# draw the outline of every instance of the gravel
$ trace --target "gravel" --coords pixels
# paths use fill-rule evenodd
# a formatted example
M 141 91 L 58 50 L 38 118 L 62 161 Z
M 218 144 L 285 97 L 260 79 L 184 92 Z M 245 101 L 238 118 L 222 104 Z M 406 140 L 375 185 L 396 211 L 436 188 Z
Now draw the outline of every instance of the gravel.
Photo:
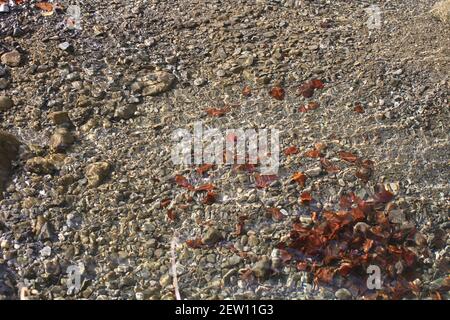
M 365 199 L 371 197 L 378 183 L 395 193 L 395 210 L 390 212 L 391 222 L 421 232 L 412 241 L 422 248 L 418 256 L 421 264 L 414 283 L 420 288 L 417 299 L 436 298 L 436 292 L 448 300 L 449 225 L 448 220 L 449 143 L 448 139 L 450 48 L 448 21 L 433 13 L 430 1 L 388 1 L 379 3 L 383 21 L 381 29 L 368 29 L 365 3 L 342 1 L 244 1 L 119 0 L 104 2 L 96 0 L 81 4 L 81 30 L 67 27 L 64 13 L 57 11 L 46 17 L 30 3 L 1 8 L 0 78 L 0 299 L 177 299 L 177 291 L 182 299 L 359 299 L 364 298 L 338 282 L 330 285 L 315 283 L 313 275 L 284 260 L 278 246 L 288 238 L 296 219 L 307 225 L 313 223 L 312 211 L 339 209 L 339 196 L 350 191 Z M 254 174 L 225 165 L 217 165 L 201 176 L 193 167 L 172 164 L 173 132 L 179 128 L 191 131 L 198 120 L 206 128 L 230 129 L 275 128 L 280 129 L 280 178 L 264 189 L 256 188 Z M 337 156 L 342 149 L 374 162 L 373 168 L 363 167 L 367 182 L 355 177 L 355 169 Z M 215 201 L 204 201 L 207 191 L 192 192 L 174 183 L 175 175 L 183 175 L 193 187 L 214 183 Z M 342 170 L 330 174 L 319 160 L 303 155 L 315 147 Z M 307 97 L 298 94 L 298 87 L 312 79 L 321 79 L 326 86 Z M 285 100 L 274 100 L 267 92 L 277 85 L 285 89 Z M 317 202 L 306 208 L 298 198 L 304 192 L 311 192 Z M 221 117 L 211 117 L 204 111 L 209 108 L 224 108 L 228 111 Z M 290 179 L 298 171 L 308 176 L 304 187 Z M 69 286 L 73 268 L 80 274 L 81 287 Z M 299 107 L 316 101 L 321 107 L 299 113 Z M 364 234 L 371 227 L 361 221 L 354 232 Z M 283 150 L 295 145 L 299 152 L 285 157 Z M 282 216 L 267 214 L 267 208 L 279 208 Z M 252 92 L 241 94 L 246 85 Z M 364 112 L 354 111 L 359 104 Z

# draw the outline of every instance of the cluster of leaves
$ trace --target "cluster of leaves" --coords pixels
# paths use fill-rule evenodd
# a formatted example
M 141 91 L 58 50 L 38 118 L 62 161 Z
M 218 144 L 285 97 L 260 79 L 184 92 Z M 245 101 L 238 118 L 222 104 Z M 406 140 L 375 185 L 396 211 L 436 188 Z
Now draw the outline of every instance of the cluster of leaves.
M 353 193 L 342 196 L 340 200 L 340 210 L 336 212 L 324 210 L 313 214 L 312 224 L 306 226 L 297 220 L 293 223 L 293 227 L 288 240 L 278 245 L 285 262 L 296 262 L 298 270 L 313 272 L 316 283 L 334 285 L 338 280 L 346 282 L 348 286 L 362 295 L 366 293 L 366 296 L 398 299 L 418 289 L 411 281 L 414 269 L 417 265 L 417 251 L 414 239 L 416 232 L 415 228 L 402 228 L 398 225 L 390 222 L 388 218 L 389 211 L 392 206 L 387 205 L 395 196 L 381 186 L 371 200 L 362 200 Z M 365 282 L 358 285 L 353 279 L 363 279 L 367 277 L 367 267 L 374 264 L 384 271 L 383 290 L 371 294 L 368 290 Z M 307 206 L 313 200 L 310 193 L 302 193 L 301 202 Z

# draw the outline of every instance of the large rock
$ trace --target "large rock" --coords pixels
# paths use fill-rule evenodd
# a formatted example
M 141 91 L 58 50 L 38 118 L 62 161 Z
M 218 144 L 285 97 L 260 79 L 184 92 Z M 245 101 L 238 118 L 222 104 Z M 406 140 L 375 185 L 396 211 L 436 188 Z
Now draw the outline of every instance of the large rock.
M 99 162 L 88 165 L 86 169 L 86 177 L 88 181 L 88 186 L 92 188 L 101 185 L 105 179 L 109 174 L 111 169 L 111 165 L 107 162 Z
M 0 95 L 0 111 L 7 111 L 13 107 L 13 100 L 10 98 L 9 97 Z
M 3 192 L 6 186 L 6 182 L 8 181 L 11 171 L 11 162 L 17 158 L 19 150 L 20 144 L 17 138 L 10 134 L 0 130 L 0 199 L 1 197 L 1 192 Z

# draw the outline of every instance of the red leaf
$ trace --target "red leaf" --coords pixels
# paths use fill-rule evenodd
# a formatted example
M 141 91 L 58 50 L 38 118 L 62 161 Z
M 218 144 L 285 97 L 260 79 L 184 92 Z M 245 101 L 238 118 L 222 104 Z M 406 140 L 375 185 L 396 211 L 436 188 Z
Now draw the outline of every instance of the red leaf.
M 219 109 L 221 108 L 210 108 L 206 110 L 206 113 L 210 116 L 218 117 L 222 116 L 229 111 L 229 108 L 225 108 Z
M 215 186 L 212 184 L 206 184 L 202 185 L 196 188 L 195 191 L 211 191 L 215 189 Z
M 381 186 L 380 191 L 374 195 L 374 201 L 378 203 L 387 203 L 391 201 L 394 197 L 394 195 L 390 192 L 386 190 L 385 190 L 384 186 Z
M 283 220 L 283 215 L 280 210 L 281 209 L 275 208 L 267 208 L 267 210 L 271 215 L 271 216 L 275 221 L 279 221 Z
M 354 220 L 357 221 L 361 221 L 365 219 L 365 215 L 363 211 L 358 207 L 352 209 L 351 214 Z
M 320 107 L 319 103 L 313 101 L 309 101 L 307 105 L 304 105 L 299 108 L 299 112 L 305 113 L 309 111 L 314 110 Z
M 352 162 L 352 163 L 357 161 L 358 157 L 353 154 L 349 152 L 341 151 L 339 153 L 340 158 L 345 161 Z
M 312 197 L 310 193 L 305 191 L 305 192 L 302 193 L 300 197 L 301 202 L 305 204 L 310 202 L 312 199 Z
M 280 250 L 281 256 L 281 260 L 285 263 L 289 262 L 292 258 L 292 256 L 287 250 L 281 249 Z
M 360 114 L 365 112 L 364 108 L 360 105 L 362 104 L 356 103 L 354 109 L 355 112 L 360 113 Z
M 35 4 L 35 7 L 43 11 L 49 12 L 53 11 L 53 4 L 52 4 L 48 2 L 40 2 Z
M 374 240 L 368 239 L 367 238 L 363 245 L 363 249 L 365 253 L 368 253 L 372 247 L 374 242 Z
M 213 165 L 211 164 L 206 164 L 201 166 L 196 170 L 198 174 L 202 175 L 213 167 Z
M 167 207 L 171 202 L 171 199 L 165 199 L 161 201 L 160 207 L 163 208 Z
M 167 217 L 172 221 L 174 221 L 176 218 L 176 214 L 174 210 L 172 209 L 171 209 L 167 211 Z
M 191 248 L 195 249 L 200 248 L 203 246 L 202 240 L 200 238 L 196 238 L 198 239 L 188 240 L 186 241 L 186 245 Z
M 308 265 L 307 264 L 306 262 L 301 261 L 297 263 L 297 270 L 300 271 L 304 271 L 306 270 Z
M 186 178 L 180 175 L 176 175 L 175 178 L 175 182 L 180 186 L 189 190 L 194 190 L 194 187 L 190 184 Z
M 256 174 L 255 177 L 255 183 L 257 188 L 264 188 L 268 187 L 271 183 L 277 180 L 279 178 L 275 175 L 264 175 Z
M 338 166 L 332 164 L 331 161 L 328 160 L 324 158 L 321 158 L 320 160 L 321 164 L 326 171 L 331 174 L 336 173 L 340 171 L 339 167 L 336 167 Z
M 321 155 L 320 151 L 316 150 L 317 149 L 314 149 L 307 151 L 305 154 L 306 157 L 313 158 L 317 158 L 321 157 Z
M 315 279 L 316 283 L 319 282 L 330 284 L 332 281 L 334 275 L 334 271 L 330 268 L 320 268 L 316 271 L 315 275 Z
M 244 222 L 241 221 L 236 224 L 236 229 L 235 234 L 238 236 L 242 234 L 244 230 L 244 226 L 245 226 Z
M 284 89 L 278 86 L 272 88 L 269 93 L 271 97 L 272 97 L 278 100 L 283 100 L 285 95 L 285 93 Z
M 299 87 L 299 92 L 303 97 L 308 98 L 312 97 L 314 93 L 314 88 L 310 82 L 307 82 Z
M 209 204 L 207 205 L 213 204 L 216 200 L 216 198 L 217 194 L 211 191 L 208 191 L 208 192 L 202 202 L 205 204 Z
M 284 154 L 287 156 L 289 155 L 296 154 L 299 152 L 298 148 L 296 146 L 293 146 L 289 147 L 284 150 Z
M 353 269 L 353 265 L 352 264 L 347 262 L 342 262 L 340 266 L 338 270 L 337 270 L 340 275 L 344 277 L 350 274 L 351 270 Z
M 321 80 L 317 79 L 312 79 L 311 82 L 311 87 L 313 87 L 315 89 L 322 89 L 324 88 L 324 84 Z
M 292 180 L 297 182 L 301 187 L 305 187 L 305 183 L 307 179 L 307 177 L 304 173 L 300 172 L 295 172 L 292 178 Z

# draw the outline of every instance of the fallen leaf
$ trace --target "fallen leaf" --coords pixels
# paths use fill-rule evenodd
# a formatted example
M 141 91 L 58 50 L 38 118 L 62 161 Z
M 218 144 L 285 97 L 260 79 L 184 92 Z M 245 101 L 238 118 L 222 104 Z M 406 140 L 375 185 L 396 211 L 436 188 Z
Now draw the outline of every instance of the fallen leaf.
M 198 238 L 197 239 L 189 240 L 186 241 L 186 245 L 191 248 L 196 249 L 201 248 L 203 245 L 202 239 Z
M 230 112 L 229 108 L 208 108 L 210 109 L 206 109 L 206 113 L 211 116 L 218 117 L 222 116 L 228 112 L 229 110 Z
M 356 103 L 354 109 L 355 112 L 360 113 L 360 114 L 365 112 L 364 108 L 360 105 L 362 104 Z
M 307 176 L 302 172 L 297 172 L 292 176 L 292 180 L 298 183 L 301 187 L 305 187 L 305 183 L 307 179 Z
M 303 97 L 308 98 L 312 97 L 314 93 L 314 88 L 310 82 L 309 82 L 300 86 L 298 90 L 299 90 L 299 92 Z
M 52 4 L 48 2 L 38 2 L 40 3 L 36 3 L 35 6 L 37 8 L 44 11 L 49 12 L 53 11 L 53 4 Z
M 215 192 L 209 191 L 208 191 L 205 197 L 202 201 L 205 204 L 209 205 L 214 203 L 215 201 L 216 203 L 216 198 L 217 194 Z
M 321 158 L 320 161 L 322 166 L 327 172 L 331 174 L 338 173 L 340 170 L 341 169 L 337 166 L 333 164 L 329 160 L 325 158 Z
M 196 170 L 199 175 L 203 175 L 206 172 L 210 170 L 213 166 L 212 164 L 205 164 L 201 166 Z
M 280 210 L 281 209 L 275 208 L 267 208 L 268 213 L 271 215 L 272 219 L 276 220 L 274 221 L 279 221 L 283 220 L 283 215 Z
M 275 175 L 264 175 L 256 174 L 255 177 L 255 183 L 257 188 L 264 188 L 268 187 L 271 183 L 277 180 L 279 178 Z
M 195 191 L 211 191 L 215 189 L 216 188 L 213 184 L 209 183 L 210 184 L 205 184 L 200 186 L 196 188 L 195 187 Z
M 322 89 L 324 88 L 324 84 L 321 80 L 317 79 L 312 79 L 311 82 L 311 86 L 315 89 Z
M 189 190 L 194 190 L 195 188 L 190 184 L 186 178 L 181 175 L 176 175 L 175 178 L 175 182 L 180 186 Z
M 322 156 L 319 150 L 313 149 L 310 150 L 305 153 L 306 158 L 307 157 L 312 158 L 318 158 Z
M 172 209 L 171 209 L 167 211 L 167 217 L 172 221 L 174 221 L 176 218 L 176 214 L 174 210 Z
M 309 101 L 307 105 L 304 105 L 299 108 L 299 112 L 305 113 L 309 111 L 314 110 L 320 107 L 319 103 L 313 101 Z
M 340 158 L 345 161 L 352 162 L 352 163 L 357 161 L 357 156 L 349 152 L 341 151 L 339 153 Z
M 310 193 L 306 191 L 302 193 L 300 197 L 301 202 L 305 204 L 309 203 L 312 199 L 312 197 Z
M 285 95 L 285 93 L 284 89 L 278 86 L 272 88 L 269 93 L 271 97 L 272 97 L 278 100 L 283 100 Z
M 297 154 L 299 151 L 297 147 L 296 146 L 293 146 L 289 147 L 284 150 L 284 154 L 287 156 L 294 154 Z

